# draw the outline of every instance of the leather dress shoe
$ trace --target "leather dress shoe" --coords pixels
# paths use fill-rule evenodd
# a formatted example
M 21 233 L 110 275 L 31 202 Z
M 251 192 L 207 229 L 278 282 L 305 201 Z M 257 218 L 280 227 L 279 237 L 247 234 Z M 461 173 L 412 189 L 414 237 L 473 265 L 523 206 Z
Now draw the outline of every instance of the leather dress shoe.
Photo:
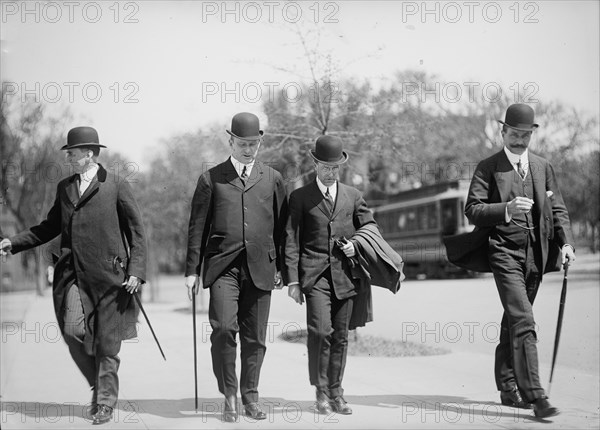
M 516 408 L 529 409 L 533 407 L 528 403 L 523 400 L 518 389 L 516 387 L 511 390 L 501 391 L 500 396 L 502 405 Z
M 322 392 L 317 392 L 316 399 L 316 410 L 319 414 L 323 414 L 327 415 L 332 413 L 333 411 L 331 406 L 329 397 L 324 393 Z
M 113 408 L 107 405 L 103 404 L 99 404 L 97 411 L 93 416 L 93 420 L 92 424 L 97 425 L 104 424 L 110 421 L 113 417 Z
M 545 396 L 537 399 L 533 403 L 534 415 L 538 418 L 546 418 L 554 416 L 559 414 L 559 410 L 551 405 Z
M 266 419 L 266 415 L 262 410 L 260 406 L 257 402 L 254 402 L 244 405 L 244 409 L 245 415 L 252 418 L 256 420 L 262 420 Z
M 223 421 L 228 422 L 236 422 L 238 418 L 237 407 L 237 399 L 235 395 L 233 396 L 229 396 L 225 397 L 225 404 L 223 414 Z
M 352 410 L 342 396 L 339 396 L 334 398 L 334 399 L 331 403 L 333 411 L 340 414 L 346 415 L 350 415 L 352 414 Z

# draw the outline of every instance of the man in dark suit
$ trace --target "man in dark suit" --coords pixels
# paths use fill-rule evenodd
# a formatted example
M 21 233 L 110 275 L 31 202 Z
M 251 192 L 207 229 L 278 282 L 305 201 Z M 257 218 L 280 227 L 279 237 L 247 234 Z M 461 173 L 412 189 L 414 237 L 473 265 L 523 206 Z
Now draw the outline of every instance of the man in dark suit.
M 550 405 L 539 379 L 535 324 L 532 308 L 544 271 L 555 270 L 559 246 L 562 264 L 575 260 L 570 220 L 557 183 L 553 168 L 547 160 L 529 152 L 528 147 L 533 132 L 538 126 L 534 121 L 534 110 L 525 104 L 515 104 L 508 107 L 502 130 L 504 149 L 479 163 L 472 179 L 465 208 L 466 217 L 477 227 L 472 237 L 484 235 L 488 237 L 482 244 L 468 253 L 474 267 L 482 267 L 487 263 L 493 274 L 504 310 L 501 326 L 500 340 L 496 350 L 495 365 L 495 378 L 503 405 L 525 408 L 533 407 L 536 417 L 543 418 L 558 414 L 558 410 Z M 469 247 L 468 239 L 462 246 Z M 477 259 L 487 259 L 483 264 Z
M 129 293 L 135 293 L 146 277 L 146 243 L 142 218 L 129 184 L 126 180 L 108 172 L 97 161 L 101 146 L 96 130 L 90 127 L 77 127 L 68 131 L 67 144 L 60 149 L 66 150 L 66 160 L 76 173 L 59 182 L 54 203 L 45 220 L 38 225 L 1 242 L 0 249 L 3 253 L 10 250 L 14 254 L 43 244 L 60 235 L 60 252 L 55 267 L 53 283 L 53 302 L 58 322 L 73 359 L 93 390 L 91 410 L 94 424 L 103 424 L 111 420 L 118 396 L 118 370 L 120 362 L 118 355 L 122 340 L 136 337 L 137 308 Z M 124 274 L 117 271 L 115 265 L 118 256 L 127 263 L 127 281 L 123 282 Z
M 352 278 L 347 258 L 356 255 L 355 245 L 352 240 L 346 240 L 343 246 L 337 246 L 335 241 L 352 237 L 358 228 L 375 221 L 360 192 L 354 188 L 338 182 L 340 166 L 348 160 L 348 156 L 342 149 L 342 140 L 334 136 L 321 136 L 316 140 L 315 151 L 311 151 L 317 176 L 313 182 L 292 192 L 289 203 L 290 211 L 286 229 L 284 249 L 285 259 L 284 282 L 288 287 L 288 295 L 301 305 L 305 295 L 307 304 L 309 382 L 316 387 L 316 408 L 319 413 L 327 414 L 333 412 L 351 415 L 352 411 L 343 397 L 342 381 L 348 348 L 348 329 L 358 282 Z
M 229 141 L 232 153 L 229 159 L 202 174 L 199 178 L 192 202 L 187 249 L 186 281 L 189 297 L 198 292 L 198 278 L 203 264 L 203 286 L 210 289 L 209 316 L 212 332 L 211 337 L 213 370 L 218 382 L 219 391 L 225 396 L 224 421 L 233 422 L 237 420 L 236 336 L 239 332 L 241 347 L 241 364 L 240 389 L 245 415 L 260 420 L 267 418 L 259 404 L 258 386 L 260 372 L 266 349 L 266 332 L 274 281 L 279 275 L 280 241 L 284 226 L 287 201 L 283 179 L 279 173 L 255 159 L 263 136 L 257 115 L 243 112 L 233 116 Z

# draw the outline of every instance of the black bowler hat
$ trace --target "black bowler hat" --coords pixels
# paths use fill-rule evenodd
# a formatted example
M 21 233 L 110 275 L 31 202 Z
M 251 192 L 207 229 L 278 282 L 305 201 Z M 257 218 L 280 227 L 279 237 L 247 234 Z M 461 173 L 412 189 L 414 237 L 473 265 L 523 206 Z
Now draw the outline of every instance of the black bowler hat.
M 322 163 L 338 165 L 345 163 L 348 159 L 347 153 L 342 150 L 342 139 L 336 136 L 326 135 L 321 135 L 316 141 L 314 151 L 310 151 L 311 156 L 317 161 Z
M 538 124 L 534 123 L 534 110 L 530 106 L 523 104 L 514 104 L 509 106 L 505 115 L 505 121 L 497 120 L 501 123 L 507 126 L 520 131 L 531 131 L 537 128 Z
M 72 129 L 68 132 L 67 139 L 67 145 L 63 146 L 60 150 L 65 150 L 74 148 L 89 147 L 99 147 L 106 148 L 106 146 L 99 144 L 99 139 L 97 131 L 94 128 L 86 126 L 82 126 L 80 127 L 76 127 Z
M 243 112 L 235 115 L 232 119 L 231 130 L 226 130 L 230 135 L 243 140 L 254 140 L 259 138 L 263 135 L 263 131 L 260 129 L 258 117 L 251 113 Z

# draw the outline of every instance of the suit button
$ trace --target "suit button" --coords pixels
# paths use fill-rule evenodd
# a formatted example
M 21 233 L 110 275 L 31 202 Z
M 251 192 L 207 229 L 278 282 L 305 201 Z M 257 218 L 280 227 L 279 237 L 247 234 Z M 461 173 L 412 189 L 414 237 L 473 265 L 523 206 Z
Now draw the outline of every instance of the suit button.
M 244 223 L 244 226 L 247 227 L 249 225 L 246 223 Z
M 550 219 L 547 215 L 545 218 L 545 220 L 549 220 Z

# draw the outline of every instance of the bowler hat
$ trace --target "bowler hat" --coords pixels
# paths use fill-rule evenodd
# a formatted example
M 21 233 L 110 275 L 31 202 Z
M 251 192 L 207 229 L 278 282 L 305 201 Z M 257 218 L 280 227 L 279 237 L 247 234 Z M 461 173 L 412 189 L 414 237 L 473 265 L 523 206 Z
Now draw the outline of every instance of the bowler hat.
M 232 119 L 231 130 L 226 130 L 230 135 L 243 140 L 253 140 L 257 139 L 263 135 L 263 131 L 260 129 L 258 117 L 251 113 L 243 112 L 235 115 Z
M 534 123 L 534 110 L 530 106 L 523 104 L 514 104 L 509 106 L 505 115 L 505 121 L 497 120 L 501 123 L 507 126 L 520 131 L 531 131 L 538 127 L 538 124 Z
M 97 131 L 94 128 L 86 126 L 72 128 L 68 133 L 67 138 L 67 144 L 62 147 L 61 150 L 65 150 L 74 148 L 87 147 L 99 147 L 106 148 L 106 146 L 99 144 L 99 139 Z
M 324 163 L 337 165 L 345 163 L 348 159 L 347 153 L 342 150 L 342 139 L 336 136 L 326 135 L 321 135 L 316 141 L 315 146 L 315 150 L 310 152 L 311 155 L 316 161 Z

